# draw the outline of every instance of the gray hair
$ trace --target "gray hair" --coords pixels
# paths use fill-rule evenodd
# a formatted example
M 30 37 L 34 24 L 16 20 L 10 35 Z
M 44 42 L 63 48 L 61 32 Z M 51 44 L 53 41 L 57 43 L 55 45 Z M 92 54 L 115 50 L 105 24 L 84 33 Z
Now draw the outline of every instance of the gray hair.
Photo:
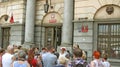
M 21 50 L 17 52 L 19 53 L 18 54 L 19 58 L 24 59 L 26 58 L 26 54 L 25 51 Z

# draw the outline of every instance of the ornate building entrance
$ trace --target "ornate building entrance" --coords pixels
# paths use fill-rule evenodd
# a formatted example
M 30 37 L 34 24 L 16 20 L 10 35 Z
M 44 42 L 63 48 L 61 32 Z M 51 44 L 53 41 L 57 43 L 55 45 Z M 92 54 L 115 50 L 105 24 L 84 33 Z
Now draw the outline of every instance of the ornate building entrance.
M 52 12 L 48 12 L 43 18 L 43 19 L 42 23 L 41 23 L 44 28 L 45 28 L 45 33 L 44 31 L 45 37 L 44 46 L 47 47 L 45 46 L 51 45 L 55 47 L 56 49 L 57 47 L 57 46 L 61 45 L 61 34 L 62 30 L 61 32 L 62 28 L 62 20 L 61 16 L 58 12 L 50 11 Z
M 45 27 L 45 46 L 51 45 L 55 47 L 55 48 L 61 44 L 61 27 L 56 27 L 58 26 L 54 27 Z

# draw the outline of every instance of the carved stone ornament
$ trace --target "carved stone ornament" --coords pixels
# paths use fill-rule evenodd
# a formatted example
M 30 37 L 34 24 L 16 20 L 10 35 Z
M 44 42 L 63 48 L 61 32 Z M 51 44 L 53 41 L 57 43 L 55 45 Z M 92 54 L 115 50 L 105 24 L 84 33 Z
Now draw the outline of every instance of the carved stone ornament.
M 9 16 L 5 14 L 6 15 L 2 15 L 0 18 L 3 18 L 6 22 L 8 20 Z
M 5 15 L 4 18 L 6 22 L 8 19 L 8 15 Z
M 112 6 L 108 6 L 106 7 L 106 11 L 110 16 L 114 11 L 114 7 Z

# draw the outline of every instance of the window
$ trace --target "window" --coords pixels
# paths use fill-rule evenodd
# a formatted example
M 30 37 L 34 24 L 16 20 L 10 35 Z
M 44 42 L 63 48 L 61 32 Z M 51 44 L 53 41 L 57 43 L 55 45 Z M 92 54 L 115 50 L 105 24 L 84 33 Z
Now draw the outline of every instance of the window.
M 104 53 L 107 53 L 110 59 L 111 58 L 115 58 L 113 59 L 117 58 L 116 59 L 120 58 L 120 24 L 98 24 L 98 50 L 101 51 L 102 56 Z

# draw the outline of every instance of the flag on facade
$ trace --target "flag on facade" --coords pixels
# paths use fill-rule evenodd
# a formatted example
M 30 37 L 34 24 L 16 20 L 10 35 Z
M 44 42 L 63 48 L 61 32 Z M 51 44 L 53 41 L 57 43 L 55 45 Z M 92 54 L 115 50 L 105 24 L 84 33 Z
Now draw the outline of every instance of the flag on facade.
M 81 32 L 84 32 L 85 28 L 83 24 L 82 27 Z
M 86 32 L 88 32 L 88 25 L 85 26 L 86 30 L 85 28 Z
M 10 19 L 10 23 L 14 23 L 14 19 L 13 14 L 12 12 Z
M 81 33 L 82 32 L 88 32 L 88 25 L 82 25 Z

